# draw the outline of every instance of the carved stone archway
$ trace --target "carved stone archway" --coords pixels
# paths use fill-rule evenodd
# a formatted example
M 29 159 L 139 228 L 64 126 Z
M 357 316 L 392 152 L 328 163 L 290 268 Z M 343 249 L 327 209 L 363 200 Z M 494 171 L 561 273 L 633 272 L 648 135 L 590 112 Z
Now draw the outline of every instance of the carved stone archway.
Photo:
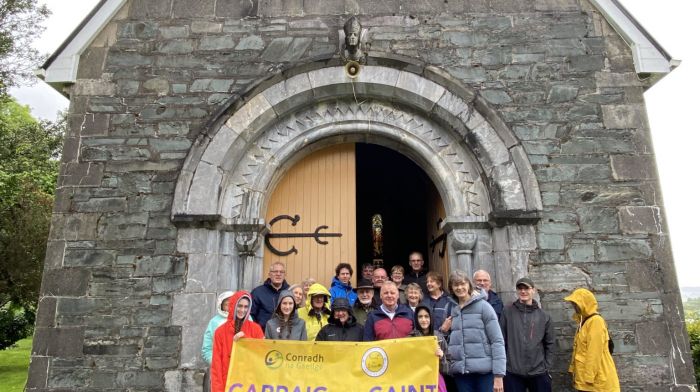
M 448 236 L 451 267 L 467 270 L 485 268 L 494 272 L 494 281 L 502 287 L 512 287 L 515 278 L 527 271 L 528 254 L 535 248 L 533 223 L 542 207 L 538 185 L 523 147 L 493 109 L 477 94 L 435 69 L 422 68 L 420 73 L 403 70 L 405 66 L 368 65 L 363 67 L 357 79 L 349 78 L 341 66 L 307 67 L 252 89 L 249 94 L 232 103 L 197 140 L 186 161 L 177 184 L 171 218 L 178 226 L 178 250 L 189 255 L 186 293 L 175 299 L 174 314 L 213 298 L 217 292 L 232 288 L 250 288 L 261 280 L 262 250 L 258 246 L 265 229 L 264 214 L 268 197 L 278 181 L 292 165 L 313 151 L 338 143 L 361 142 L 380 144 L 398 151 L 415 161 L 434 182 L 445 205 L 447 218 L 443 224 Z M 188 342 L 183 342 L 182 367 L 196 366 L 196 356 L 187 350 Z M 183 320 L 183 327 L 197 328 L 196 320 Z
M 269 171 L 254 163 L 269 159 L 263 145 L 258 142 L 268 136 L 267 147 L 279 140 L 289 142 L 293 140 L 281 129 L 279 137 L 270 138 L 266 133 L 285 121 L 287 116 L 313 104 L 340 98 L 362 102 L 371 99 L 405 108 L 407 113 L 416 113 L 440 126 L 443 134 L 420 136 L 427 140 L 435 137 L 456 142 L 450 145 L 459 156 L 473 156 L 479 168 L 479 173 L 486 181 L 492 218 L 529 216 L 542 209 L 539 189 L 525 152 L 518 140 L 481 98 L 461 85 L 459 90 L 447 88 L 421 75 L 384 66 L 365 66 L 355 80 L 347 76 L 340 66 L 302 72 L 274 84 L 243 101 L 231 116 L 222 115 L 224 121 L 197 140 L 187 159 L 177 184 L 172 216 L 174 221 L 206 221 L 225 226 L 230 225 L 239 214 L 245 187 L 270 185 L 261 180 Z M 448 214 L 460 215 L 466 212 L 456 200 L 450 200 Z M 460 178 L 459 168 L 451 168 L 452 179 Z M 443 149 L 434 147 L 431 155 L 440 154 Z M 426 167 L 426 172 L 438 172 L 437 167 Z M 435 182 L 441 191 L 449 184 Z M 463 91 L 460 96 L 454 90 Z M 257 144 L 258 150 L 251 148 Z

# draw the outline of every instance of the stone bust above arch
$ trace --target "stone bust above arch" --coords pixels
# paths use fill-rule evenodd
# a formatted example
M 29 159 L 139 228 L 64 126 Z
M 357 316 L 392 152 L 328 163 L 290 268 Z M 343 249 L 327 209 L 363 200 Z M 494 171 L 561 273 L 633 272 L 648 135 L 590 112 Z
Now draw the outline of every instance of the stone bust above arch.
M 340 64 L 317 63 L 291 70 L 251 88 L 245 96 L 234 99 L 197 140 L 187 158 L 177 183 L 171 216 L 174 222 L 199 222 L 228 228 L 239 216 L 244 194 L 250 191 L 264 193 L 275 183 L 275 168 L 290 164 L 299 151 L 310 151 L 334 140 L 377 142 L 397 148 L 420 164 L 433 179 L 446 203 L 448 216 L 476 215 L 492 221 L 531 220 L 537 217 L 542 205 L 538 184 L 526 154 L 519 141 L 491 107 L 476 93 L 439 69 L 414 67 L 394 60 L 372 58 L 355 79 L 348 77 Z M 351 116 L 315 115 L 313 123 L 295 125 L 295 113 L 313 110 L 312 105 L 346 105 Z M 402 116 L 411 116 L 434 133 L 423 136 L 407 130 L 406 120 L 395 120 Z M 260 218 L 264 198 L 255 197 L 245 215 Z M 375 114 L 384 110 L 394 111 L 393 120 L 380 121 Z M 474 193 L 472 201 L 467 195 Z

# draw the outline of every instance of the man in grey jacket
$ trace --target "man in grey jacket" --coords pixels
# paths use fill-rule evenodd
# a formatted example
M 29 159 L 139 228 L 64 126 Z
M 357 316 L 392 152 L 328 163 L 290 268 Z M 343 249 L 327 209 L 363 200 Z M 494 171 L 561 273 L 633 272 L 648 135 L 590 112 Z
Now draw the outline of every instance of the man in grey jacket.
M 500 323 L 506 347 L 507 363 L 507 370 L 503 389 L 507 392 L 551 392 L 551 378 L 549 374 L 552 364 L 555 339 L 553 324 L 549 315 L 543 311 L 534 298 L 536 291 L 533 281 L 529 278 L 523 277 L 516 282 L 516 286 L 518 298 L 513 304 L 505 308 L 501 317 Z

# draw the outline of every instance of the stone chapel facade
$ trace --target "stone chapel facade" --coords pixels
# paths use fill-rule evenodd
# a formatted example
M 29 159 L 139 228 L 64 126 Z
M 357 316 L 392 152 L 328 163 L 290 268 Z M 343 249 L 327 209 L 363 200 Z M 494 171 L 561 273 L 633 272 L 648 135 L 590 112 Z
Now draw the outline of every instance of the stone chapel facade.
M 566 372 L 575 328 L 563 299 L 573 288 L 586 287 L 595 292 L 615 342 L 615 359 L 624 391 L 692 391 L 695 382 L 642 93 L 673 69 L 674 62 L 615 0 L 384 0 L 103 0 L 43 68 L 45 80 L 70 97 L 70 129 L 66 139 L 39 305 L 27 391 L 202 390 L 204 365 L 199 354 L 203 330 L 213 314 L 217 294 L 228 289 L 250 289 L 263 281 L 270 260 L 282 260 L 297 278 L 324 273 L 340 261 L 369 262 L 354 245 L 364 240 L 353 214 L 361 203 L 379 203 L 379 198 L 352 191 L 363 187 L 360 145 L 376 145 L 400 154 L 416 165 L 428 186 L 387 195 L 394 203 L 408 193 L 432 194 L 411 205 L 426 243 L 409 245 L 427 250 L 431 267 L 441 271 L 486 269 L 491 272 L 496 290 L 509 301 L 517 279 L 528 274 L 539 286 L 541 301 L 557 323 L 556 391 L 571 388 Z M 265 244 L 264 236 L 296 226 L 270 218 L 299 214 L 307 232 L 343 231 L 340 237 L 323 237 L 328 247 L 309 238 L 302 249 L 336 249 L 315 256 L 279 255 L 293 243 Z M 355 14 L 362 26 L 359 72 L 348 71 L 343 24 Z M 331 163 L 339 155 L 342 148 L 346 165 Z

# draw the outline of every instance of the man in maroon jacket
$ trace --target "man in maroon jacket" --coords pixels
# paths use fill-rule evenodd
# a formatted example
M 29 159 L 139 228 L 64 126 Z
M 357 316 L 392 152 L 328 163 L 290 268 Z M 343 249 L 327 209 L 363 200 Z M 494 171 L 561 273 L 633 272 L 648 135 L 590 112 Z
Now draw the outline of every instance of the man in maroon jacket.
M 384 283 L 381 287 L 380 295 L 382 303 L 379 308 L 370 313 L 365 324 L 364 335 L 364 341 L 370 341 L 399 338 L 407 337 L 413 329 L 413 313 L 410 308 L 405 305 L 398 303 L 399 292 L 395 282 L 389 281 Z

